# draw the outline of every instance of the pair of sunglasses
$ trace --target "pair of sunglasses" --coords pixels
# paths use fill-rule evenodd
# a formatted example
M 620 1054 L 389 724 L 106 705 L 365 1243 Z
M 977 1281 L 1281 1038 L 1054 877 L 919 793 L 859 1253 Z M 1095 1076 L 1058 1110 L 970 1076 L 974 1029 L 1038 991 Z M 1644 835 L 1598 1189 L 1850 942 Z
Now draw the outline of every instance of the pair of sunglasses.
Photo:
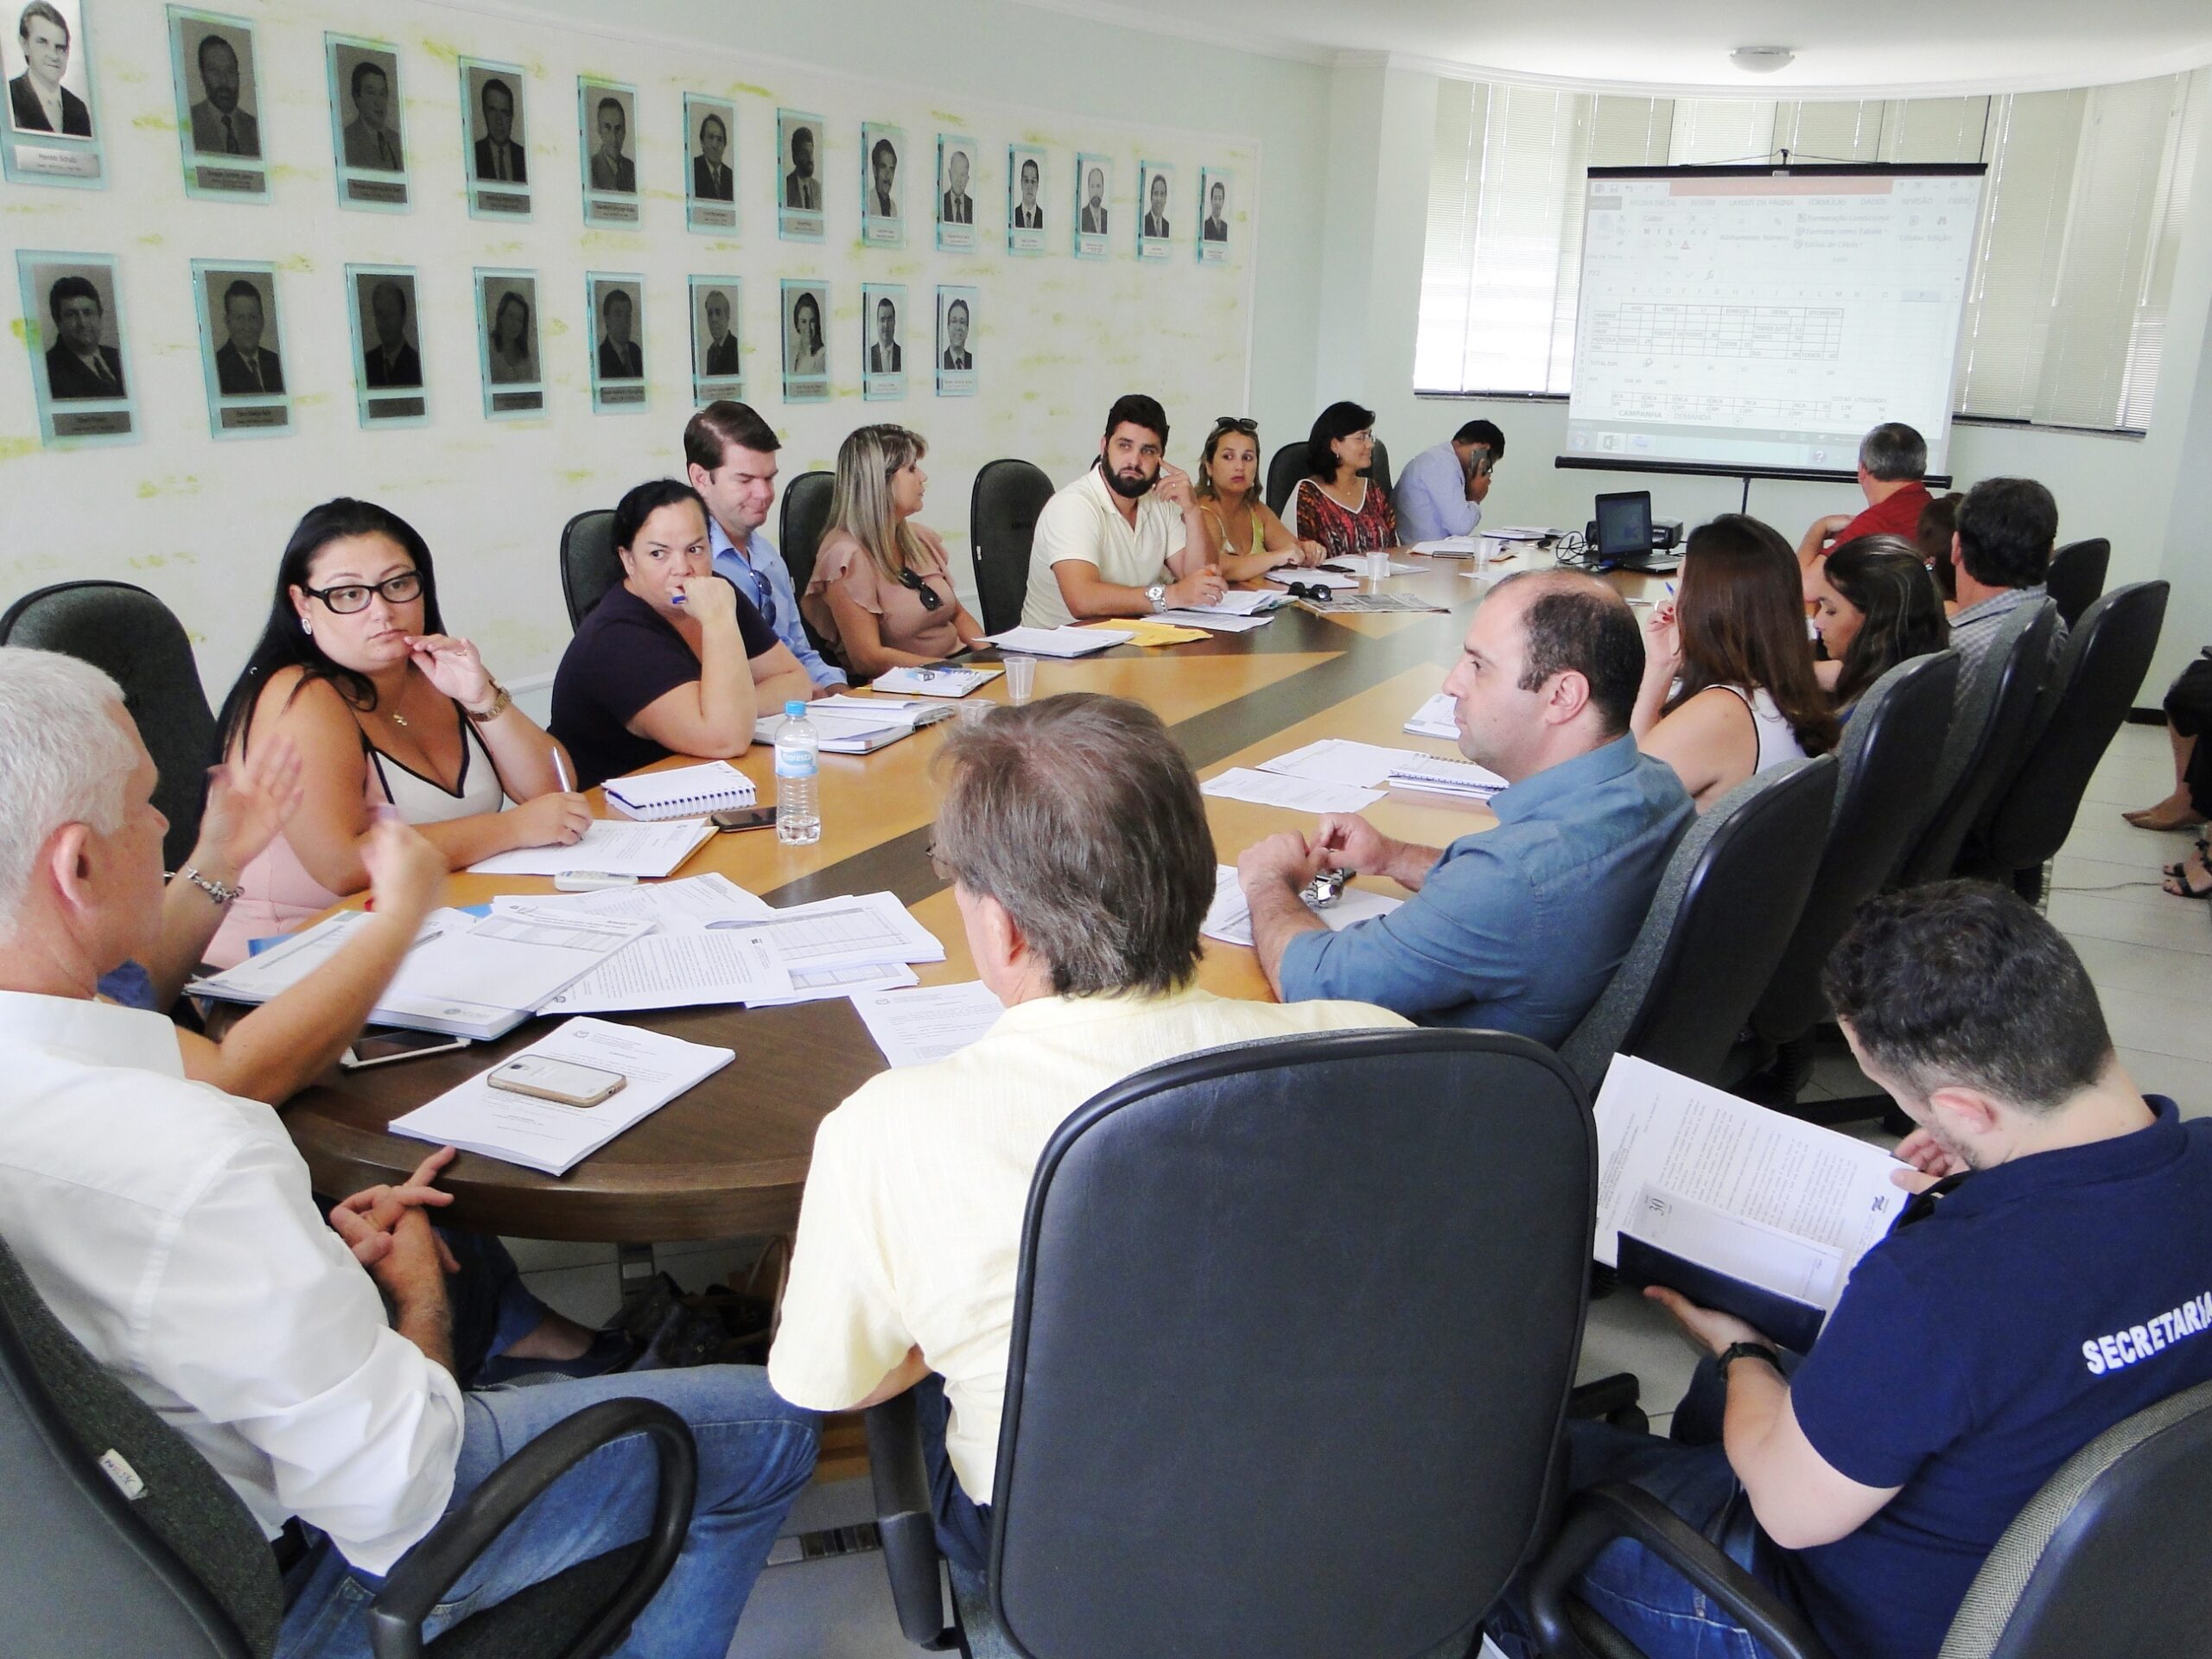
M 917 594 L 926 613 L 933 613 L 941 608 L 944 602 L 940 595 L 911 569 L 902 569 L 899 579 L 902 586 Z
M 1287 581 L 1281 584 L 1292 598 L 1323 602 L 1330 599 L 1332 591 L 1325 584 Z
M 1217 431 L 1233 430 L 1256 437 L 1258 423 L 1254 418 L 1224 416 L 1217 417 L 1216 428 Z

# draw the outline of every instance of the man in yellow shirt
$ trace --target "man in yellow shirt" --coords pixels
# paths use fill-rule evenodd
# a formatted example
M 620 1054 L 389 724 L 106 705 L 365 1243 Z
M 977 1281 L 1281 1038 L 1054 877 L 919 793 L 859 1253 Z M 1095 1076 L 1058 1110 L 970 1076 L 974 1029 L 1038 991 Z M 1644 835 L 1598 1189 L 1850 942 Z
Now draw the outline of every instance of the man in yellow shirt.
M 1358 1002 L 1320 1001 L 1283 1005 L 1221 999 L 1195 987 L 1202 923 L 1215 891 L 1215 852 L 1194 772 L 1156 715 L 1134 702 L 1078 694 L 1005 709 L 952 731 L 941 754 L 945 785 L 931 856 L 952 887 L 980 977 L 1007 1010 L 984 1037 L 947 1059 L 880 1074 L 832 1112 L 818 1128 L 769 1381 L 788 1402 L 834 1411 L 874 1403 L 926 1381 L 922 1412 L 943 1548 L 957 1567 L 982 1571 L 1025 1203 L 1037 1158 L 1062 1120 L 1100 1091 L 1152 1064 L 1226 1044 L 1316 1031 L 1406 1026 L 1401 1016 Z

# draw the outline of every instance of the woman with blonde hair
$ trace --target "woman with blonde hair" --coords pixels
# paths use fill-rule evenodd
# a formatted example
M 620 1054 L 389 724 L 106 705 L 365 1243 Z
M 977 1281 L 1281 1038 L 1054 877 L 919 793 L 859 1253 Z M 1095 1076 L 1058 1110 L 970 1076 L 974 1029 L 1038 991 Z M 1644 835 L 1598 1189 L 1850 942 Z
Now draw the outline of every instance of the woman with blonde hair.
M 919 465 L 927 444 L 917 433 L 893 423 L 858 428 L 841 444 L 830 515 L 800 609 L 810 626 L 837 649 L 855 676 L 874 677 L 897 666 L 925 666 L 982 642 L 985 629 L 962 603 L 952 583 L 945 547 L 938 535 L 914 519 L 924 502 L 927 480 Z
M 1249 580 L 1282 565 L 1316 565 L 1326 554 L 1318 541 L 1300 541 L 1268 505 L 1259 492 L 1259 449 L 1256 423 L 1248 417 L 1218 416 L 1203 448 L 1196 475 L 1196 493 L 1211 543 L 1206 558 L 1230 582 Z

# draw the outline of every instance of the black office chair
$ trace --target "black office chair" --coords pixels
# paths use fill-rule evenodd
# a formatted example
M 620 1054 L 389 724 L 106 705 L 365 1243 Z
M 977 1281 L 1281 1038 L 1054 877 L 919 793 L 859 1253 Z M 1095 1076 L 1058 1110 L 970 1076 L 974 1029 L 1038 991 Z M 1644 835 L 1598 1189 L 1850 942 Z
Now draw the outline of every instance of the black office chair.
M 127 582 L 86 579 L 42 588 L 14 602 L 0 618 L 0 645 L 42 649 L 70 655 L 101 669 L 116 679 L 159 773 L 153 802 L 169 822 L 163 846 L 164 868 L 182 868 L 197 839 L 206 788 L 206 770 L 218 759 L 216 721 L 203 691 L 188 636 L 175 615 L 155 594 Z
M 609 590 L 621 583 L 625 575 L 613 542 L 613 511 L 602 509 L 586 511 L 569 518 L 561 535 L 560 563 L 563 590 L 573 632 Z
M 1303 440 L 1296 440 L 1279 447 L 1268 461 L 1264 495 L 1270 510 L 1281 516 L 1300 480 L 1308 475 L 1309 445 Z
M 1037 520 L 1054 490 L 1049 476 L 1030 462 L 1017 459 L 1001 459 L 988 463 L 976 474 L 972 488 L 969 533 L 972 561 L 982 617 L 987 632 L 995 633 L 1019 625 L 1026 599 L 1032 545 Z
M 42 1303 L 7 1245 L 0 1242 L 0 1624 L 8 1650 L 58 1659 L 157 1654 L 163 1659 L 263 1659 L 273 1652 L 283 1609 L 283 1586 L 269 1546 L 245 1503 L 192 1445 L 94 1360 Z M 558 1651 L 566 1659 L 590 1659 L 615 1647 L 672 1568 L 686 1535 L 696 1484 L 696 1446 L 685 1424 L 657 1402 L 616 1399 L 589 1408 L 524 1447 L 396 1565 L 369 1613 L 377 1659 L 516 1659 Z M 660 1467 L 656 1516 L 647 1540 L 586 1562 L 454 1626 L 425 1648 L 420 1624 L 464 1570 L 531 1501 L 595 1448 L 641 1431 L 652 1437 Z
M 1815 1030 L 1830 1014 L 1821 984 L 1821 969 L 1859 905 L 1885 884 L 1907 844 L 1923 827 L 1932 804 L 1933 762 L 1942 749 L 1952 716 L 1960 658 L 1946 649 L 1897 664 L 1862 694 L 1843 732 L 1834 802 L 1819 864 L 1802 912 L 1772 976 L 1749 1015 L 1750 1037 L 1730 1067 L 1738 1075 L 1758 1071 L 1756 1086 L 1738 1090 L 1767 1104 L 1790 1109 L 1809 1071 Z
M 1893 885 L 1915 886 L 1950 877 L 1968 834 L 1991 798 L 2013 770 L 2032 733 L 2037 703 L 2050 673 L 2050 641 L 2056 626 L 2056 611 L 2048 601 L 2018 607 L 2000 620 L 1997 638 L 1961 683 L 1951 726 L 1937 763 L 1936 797 L 1939 804 L 1901 863 Z
M 1729 1057 L 1754 1003 L 1770 982 L 1803 908 L 1827 832 L 1839 767 L 1834 755 L 1787 762 L 1755 775 L 1718 801 L 1688 829 L 1674 850 L 1639 934 L 1602 995 L 1560 1048 L 1560 1056 L 1594 1095 L 1616 1053 L 1631 1053 L 1706 1082 L 1722 1083 L 1727 1076 Z
M 2124 1420 L 2063 1464 L 2023 1510 L 1990 1553 L 1952 1622 L 1941 1650 L 1943 1659 L 2077 1659 L 2086 1655 L 2140 1656 L 2202 1653 L 2212 1618 L 2212 1383 L 2202 1383 Z M 1531 1582 L 1531 1609 L 1546 1654 L 1568 1659 L 1620 1654 L 1622 1638 L 1571 1591 L 1574 1576 L 1614 1539 L 1630 1537 L 1679 1570 L 1754 1631 L 1775 1659 L 1828 1659 L 1828 1649 L 1764 1587 L 1646 1492 L 1615 1484 L 1580 1496 Z
M 791 578 L 795 598 L 804 597 L 812 575 L 819 544 L 828 523 L 835 483 L 835 473 L 815 469 L 798 475 L 785 486 L 779 521 L 779 547 Z M 824 650 L 826 642 L 801 612 L 801 621 L 806 635 L 817 650 Z
M 2094 601 L 2069 638 L 2061 672 L 2064 688 L 2044 728 L 2007 785 L 1998 794 L 1961 858 L 1961 871 L 2012 883 L 2031 903 L 2041 897 L 2044 863 L 2056 855 L 2069 834 L 2090 778 L 2134 702 L 2156 651 L 2169 595 L 2168 583 L 2158 581 L 2126 586 Z
M 1369 470 L 1370 478 L 1381 485 L 1387 495 L 1394 490 L 1394 484 L 1387 446 L 1382 439 L 1374 439 L 1372 458 Z
M 1582 1090 L 1554 1057 L 1528 1039 L 1488 1032 L 1390 1030 L 1314 1034 L 1207 1051 L 1154 1066 L 1101 1093 L 1059 1126 L 1036 1166 L 1022 1231 L 987 1575 L 953 1573 L 955 1612 L 968 1641 L 1041 1659 L 1354 1653 L 1385 1659 L 1459 1654 L 1539 1531 L 1580 1344 L 1595 1190 L 1594 1128 Z M 869 1413 L 870 1452 L 883 1541 L 903 1630 L 923 1645 L 963 1641 L 944 1629 L 928 1493 L 910 1395 Z
M 2069 630 L 2075 626 L 2090 605 L 2104 593 L 2112 549 L 2107 538 L 2097 537 L 2074 542 L 2056 549 L 2050 560 L 2045 583 L 2047 592 Z

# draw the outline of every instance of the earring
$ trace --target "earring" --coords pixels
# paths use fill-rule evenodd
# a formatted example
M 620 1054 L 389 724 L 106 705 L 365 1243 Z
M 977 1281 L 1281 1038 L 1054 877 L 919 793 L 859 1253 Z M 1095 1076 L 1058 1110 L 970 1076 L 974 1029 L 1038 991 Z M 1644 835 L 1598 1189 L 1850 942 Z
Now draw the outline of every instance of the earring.
M 300 620 L 300 625 L 303 634 L 311 636 L 312 632 L 311 625 L 306 618 L 302 617 Z

